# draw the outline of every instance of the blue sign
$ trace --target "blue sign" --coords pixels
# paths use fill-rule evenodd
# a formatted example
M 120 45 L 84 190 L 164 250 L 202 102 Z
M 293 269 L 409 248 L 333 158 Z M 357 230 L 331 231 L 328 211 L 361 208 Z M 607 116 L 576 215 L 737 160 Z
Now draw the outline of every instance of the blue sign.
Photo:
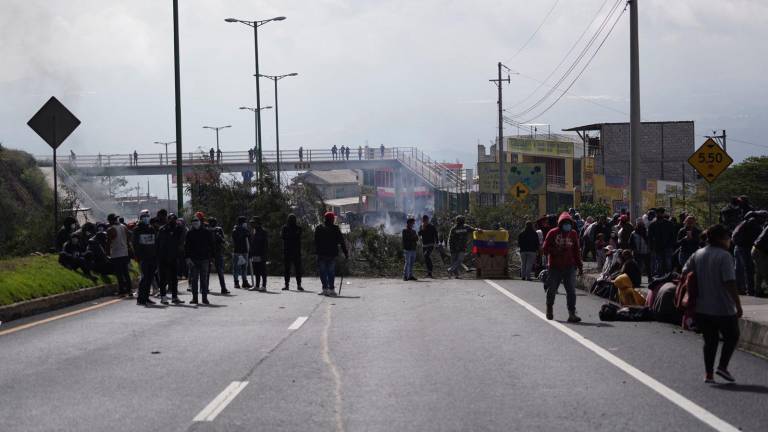
M 253 172 L 249 170 L 245 171 L 244 171 L 241 173 L 244 181 L 246 182 L 250 182 L 253 177 Z

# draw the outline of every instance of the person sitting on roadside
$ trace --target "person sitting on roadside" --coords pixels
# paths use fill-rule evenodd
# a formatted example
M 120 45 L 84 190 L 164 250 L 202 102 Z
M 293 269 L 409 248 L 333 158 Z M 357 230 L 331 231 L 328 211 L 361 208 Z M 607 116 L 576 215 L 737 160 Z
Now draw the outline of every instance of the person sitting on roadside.
M 90 267 L 84 255 L 83 250 L 80 244 L 80 238 L 75 232 L 70 237 L 69 241 L 65 242 L 59 255 L 59 263 L 66 268 L 74 271 L 81 270 L 86 277 L 93 278 L 90 272 Z
M 642 275 L 640 267 L 634 259 L 632 251 L 629 249 L 623 249 L 621 255 L 622 265 L 620 271 L 621 274 L 626 274 L 631 280 L 634 287 L 640 287 L 642 283 Z

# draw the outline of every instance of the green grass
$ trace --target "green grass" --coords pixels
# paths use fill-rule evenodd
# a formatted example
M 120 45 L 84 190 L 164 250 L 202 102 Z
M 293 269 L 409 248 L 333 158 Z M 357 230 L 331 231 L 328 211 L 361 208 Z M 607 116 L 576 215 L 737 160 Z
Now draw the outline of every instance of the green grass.
M 117 280 L 113 276 L 105 277 L 99 276 L 96 281 L 87 278 L 80 272 L 67 269 L 60 265 L 56 255 L 46 255 L 42 256 L 32 256 L 0 260 L 0 306 L 66 292 L 74 291 L 83 288 L 113 283 Z

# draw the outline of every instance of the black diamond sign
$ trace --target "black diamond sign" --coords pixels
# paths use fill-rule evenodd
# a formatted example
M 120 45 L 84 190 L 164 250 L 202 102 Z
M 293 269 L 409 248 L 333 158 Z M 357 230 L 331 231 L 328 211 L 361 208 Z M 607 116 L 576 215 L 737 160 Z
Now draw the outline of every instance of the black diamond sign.
M 54 149 L 64 142 L 69 135 L 80 125 L 80 121 L 59 101 L 55 97 L 51 97 L 43 106 L 27 123 L 34 131 Z

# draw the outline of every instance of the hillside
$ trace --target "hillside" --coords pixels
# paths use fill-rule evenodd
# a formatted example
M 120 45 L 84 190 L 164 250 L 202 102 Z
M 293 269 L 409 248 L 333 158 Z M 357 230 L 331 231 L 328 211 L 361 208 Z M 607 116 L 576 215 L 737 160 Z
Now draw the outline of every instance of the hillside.
M 26 152 L 2 147 L 0 151 L 0 209 L 2 209 L 3 221 L 0 225 L 0 257 L 24 255 L 36 251 L 46 251 L 51 243 L 52 233 L 52 191 L 32 156 Z

